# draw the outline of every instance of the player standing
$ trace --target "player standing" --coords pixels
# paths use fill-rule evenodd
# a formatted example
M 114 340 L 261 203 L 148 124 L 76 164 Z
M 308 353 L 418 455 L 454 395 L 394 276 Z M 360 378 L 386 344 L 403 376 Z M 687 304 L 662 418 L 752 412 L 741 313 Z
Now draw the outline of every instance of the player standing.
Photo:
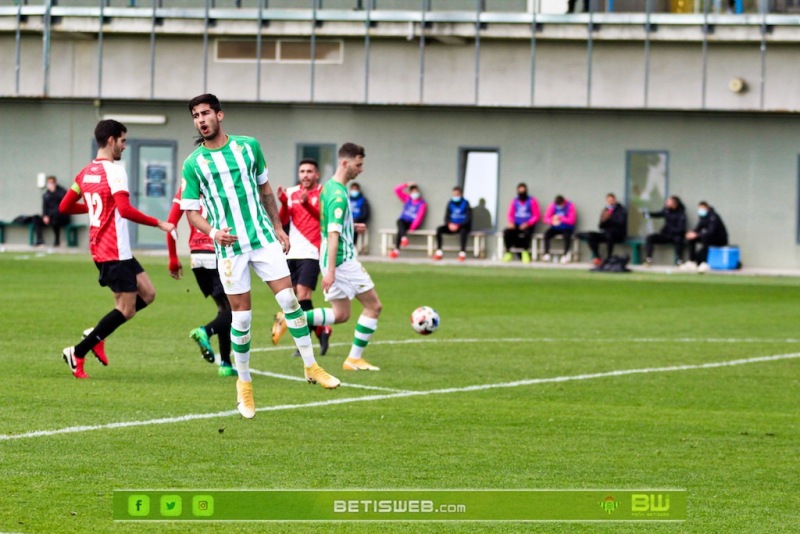
M 121 156 L 126 147 L 126 126 L 114 120 L 102 120 L 96 126 L 94 134 L 98 147 L 96 158 L 77 175 L 74 183 L 62 200 L 59 208 L 62 213 L 74 214 L 89 213 L 89 230 L 90 252 L 99 272 L 99 282 L 101 286 L 108 286 L 114 294 L 115 308 L 101 319 L 94 328 L 84 332 L 84 339 L 76 345 L 62 349 L 63 358 L 76 378 L 89 378 L 84 369 L 84 357 L 91 350 L 102 365 L 109 365 L 104 349 L 104 340 L 120 326 L 155 299 L 155 290 L 147 274 L 132 254 L 127 220 L 140 224 L 157 227 L 166 232 L 174 231 L 173 224 L 146 215 L 130 205 L 127 174 L 123 166 L 114 164 Z
M 289 225 L 289 238 L 292 245 L 287 255 L 288 264 L 291 274 L 292 283 L 301 308 L 305 311 L 313 309 L 312 297 L 320 273 L 319 252 L 321 242 L 320 223 L 320 194 L 322 187 L 319 183 L 319 173 L 317 161 L 307 157 L 299 162 L 298 171 L 299 184 L 288 189 L 278 186 L 277 192 L 281 205 L 279 215 L 283 225 Z M 320 343 L 320 354 L 325 355 L 328 349 L 331 332 L 331 326 L 317 326 L 315 331 Z M 285 321 L 277 320 L 273 326 L 273 341 L 275 345 L 282 334 L 276 336 L 276 330 L 286 326 Z M 282 316 L 284 312 L 279 312 L 277 316 Z
M 181 208 L 186 212 L 190 223 L 214 241 L 220 278 L 232 308 L 231 342 L 238 375 L 237 386 L 237 408 L 244 418 L 255 417 L 252 381 L 249 366 L 251 335 L 251 300 L 250 267 L 269 286 L 287 319 L 288 328 L 302 357 L 306 380 L 332 390 L 340 385 L 339 380 L 325 372 L 315 361 L 308 325 L 292 288 L 289 270 L 284 254 L 290 247 L 288 237 L 282 228 L 273 192 L 269 183 L 267 166 L 259 142 L 252 137 L 227 135 L 221 126 L 224 116 L 219 100 L 213 94 L 203 94 L 192 99 L 188 104 L 194 125 L 203 141 L 184 162 Z M 200 213 L 201 201 L 206 210 L 208 221 Z
M 363 310 L 357 322 L 353 340 L 348 357 L 343 364 L 342 369 L 356 371 L 360 370 L 379 371 L 378 367 L 370 364 L 361 356 L 376 330 L 382 306 L 371 278 L 358 260 L 354 240 L 354 225 L 346 186 L 363 171 L 365 153 L 364 148 L 353 143 L 345 143 L 338 151 L 338 163 L 336 173 L 322 188 L 321 197 L 322 210 L 321 217 L 322 242 L 320 263 L 323 276 L 322 286 L 326 301 L 331 303 L 332 308 L 319 308 L 307 311 L 305 315 L 309 325 L 324 326 L 346 322 L 351 315 L 351 300 L 355 298 L 362 304 Z
M 230 361 L 231 343 L 230 339 L 231 315 L 231 308 L 222 286 L 217 268 L 217 264 L 213 241 L 209 237 L 190 225 L 189 243 L 191 267 L 199 288 L 206 298 L 210 296 L 216 303 L 218 312 L 216 317 L 206 325 L 195 328 L 190 333 L 190 337 L 198 344 L 202 356 L 210 363 L 218 363 L 218 376 L 233 376 L 237 374 Z M 168 233 L 166 237 L 169 255 L 169 273 L 176 281 L 182 278 L 182 266 L 178 258 L 175 239 Z M 168 222 L 177 225 L 184 212 L 180 207 L 182 190 L 179 188 L 173 200 L 173 204 L 168 217 Z M 218 335 L 220 355 L 218 359 L 211 346 L 209 337 Z M 201 215 L 205 215 L 201 209 Z

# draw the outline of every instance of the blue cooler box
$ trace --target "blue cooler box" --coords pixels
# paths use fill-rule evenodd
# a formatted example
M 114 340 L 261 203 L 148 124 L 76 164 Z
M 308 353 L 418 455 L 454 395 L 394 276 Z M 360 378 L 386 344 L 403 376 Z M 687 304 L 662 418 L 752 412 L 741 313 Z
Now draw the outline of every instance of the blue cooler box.
M 739 264 L 740 258 L 739 247 L 709 247 L 707 262 L 712 269 L 719 270 L 728 270 L 737 269 Z

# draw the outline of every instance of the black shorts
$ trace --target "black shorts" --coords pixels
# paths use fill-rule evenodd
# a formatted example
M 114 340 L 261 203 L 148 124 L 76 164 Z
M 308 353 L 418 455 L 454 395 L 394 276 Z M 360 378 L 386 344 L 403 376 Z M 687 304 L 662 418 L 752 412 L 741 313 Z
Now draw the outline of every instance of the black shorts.
M 219 273 L 217 269 L 209 269 L 200 267 L 192 269 L 200 289 L 204 296 L 207 297 L 211 296 L 215 298 L 221 297 L 225 295 L 223 287 L 220 278 Z
M 95 262 L 99 272 L 99 284 L 104 287 L 109 287 L 113 292 L 118 293 L 137 292 L 138 288 L 137 279 L 137 275 L 145 271 L 135 258 L 126 260 L 105 262 Z
M 312 259 L 289 259 L 287 263 L 291 274 L 291 281 L 293 286 L 302 285 L 310 288 L 316 290 L 320 270 L 319 261 Z

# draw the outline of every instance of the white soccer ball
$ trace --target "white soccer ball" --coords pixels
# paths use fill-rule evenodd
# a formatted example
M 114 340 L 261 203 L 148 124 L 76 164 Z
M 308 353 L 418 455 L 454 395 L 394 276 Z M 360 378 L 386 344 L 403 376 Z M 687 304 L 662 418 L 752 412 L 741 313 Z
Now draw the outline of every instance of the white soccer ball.
M 432 308 L 428 306 L 421 306 L 414 310 L 411 315 L 411 324 L 413 329 L 418 333 L 422 335 L 428 335 L 434 332 L 439 328 L 440 320 L 438 313 Z

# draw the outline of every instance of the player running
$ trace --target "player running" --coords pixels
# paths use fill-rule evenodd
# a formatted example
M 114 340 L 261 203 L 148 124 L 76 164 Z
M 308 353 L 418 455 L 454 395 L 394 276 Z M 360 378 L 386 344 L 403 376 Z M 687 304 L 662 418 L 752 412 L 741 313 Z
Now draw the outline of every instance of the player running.
M 115 308 L 101 319 L 94 328 L 85 331 L 83 340 L 76 345 L 63 349 L 62 356 L 75 377 L 81 379 L 89 378 L 84 369 L 85 355 L 91 350 L 104 367 L 108 362 L 104 347 L 104 340 L 120 326 L 155 299 L 155 289 L 147 274 L 132 254 L 129 235 L 128 221 L 156 227 L 166 232 L 174 232 L 174 224 L 145 215 L 130 204 L 127 174 L 123 166 L 114 164 L 121 156 L 126 147 L 126 126 L 114 120 L 104 120 L 97 123 L 94 134 L 98 147 L 96 158 L 77 175 L 72 186 L 62 200 L 59 208 L 62 213 L 69 214 L 89 213 L 90 252 L 99 272 L 99 284 L 110 288 L 114 294 Z
M 317 281 L 320 273 L 319 252 L 321 243 L 320 222 L 320 194 L 322 187 L 319 183 L 319 173 L 317 161 L 307 157 L 299 163 L 298 172 L 299 184 L 288 189 L 278 186 L 277 192 L 281 205 L 279 213 L 282 225 L 288 225 L 291 248 L 287 254 L 288 264 L 291 274 L 292 283 L 301 308 L 305 311 L 313 309 L 312 295 L 317 286 Z M 315 331 L 320 343 L 320 354 L 325 355 L 328 349 L 330 336 L 332 331 L 330 326 L 316 326 Z M 273 328 L 273 344 L 281 337 L 275 333 L 286 322 L 282 320 L 283 312 L 278 312 Z
M 230 359 L 231 345 L 230 337 L 231 317 L 231 308 L 222 286 L 217 268 L 217 264 L 213 241 L 209 237 L 190 225 L 189 242 L 191 267 L 199 288 L 206 298 L 211 296 L 217 306 L 217 316 L 210 322 L 191 331 L 189 336 L 198 344 L 202 357 L 210 363 L 216 363 L 219 367 L 218 376 L 237 376 L 236 371 L 233 367 Z M 172 278 L 180 280 L 182 276 L 182 266 L 178 258 L 175 239 L 168 233 L 167 242 L 169 257 L 169 273 Z M 184 212 L 180 207 L 182 190 L 179 188 L 173 200 L 172 207 L 168 216 L 168 222 L 177 225 Z M 215 354 L 210 342 L 210 337 L 218 334 L 220 357 Z M 205 215 L 201 209 L 201 215 Z
M 351 301 L 354 297 L 362 304 L 363 310 L 358 320 L 349 354 L 342 366 L 344 370 L 355 371 L 363 370 L 378 371 L 378 367 L 370 364 L 361 356 L 376 330 L 382 306 L 371 278 L 358 260 L 354 240 L 354 225 L 346 186 L 363 171 L 365 153 L 364 148 L 353 143 L 345 143 L 338 151 L 338 165 L 335 175 L 322 187 L 321 198 L 322 211 L 321 216 L 322 245 L 320 253 L 321 270 L 323 274 L 322 286 L 326 301 L 331 303 L 332 308 L 318 308 L 304 312 L 309 325 L 326 326 L 346 322 L 351 315 Z M 286 329 L 281 318 L 276 318 L 277 324 L 274 331 L 279 339 Z

